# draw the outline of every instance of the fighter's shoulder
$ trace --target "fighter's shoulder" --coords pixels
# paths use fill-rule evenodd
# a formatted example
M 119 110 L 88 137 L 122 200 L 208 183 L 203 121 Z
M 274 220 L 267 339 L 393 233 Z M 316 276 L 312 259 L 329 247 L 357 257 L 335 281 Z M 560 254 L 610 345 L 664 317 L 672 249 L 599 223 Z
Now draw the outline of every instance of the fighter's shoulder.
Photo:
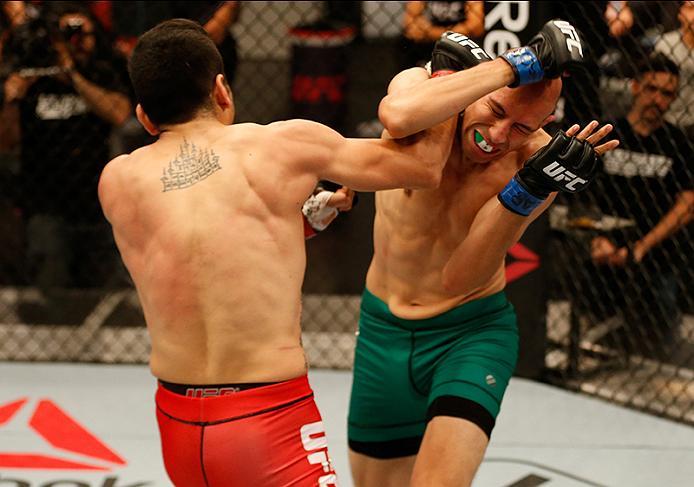
M 292 119 L 288 120 L 284 120 L 271 123 L 266 126 L 268 130 L 271 130 L 279 133 L 294 134 L 300 134 L 308 132 L 309 133 L 317 128 L 322 127 L 322 124 L 314 121 L 302 119 Z
M 100 178 L 100 185 L 112 181 L 117 178 L 120 173 L 128 166 L 132 158 L 132 154 L 121 154 L 109 161 L 103 168 Z
M 320 123 L 313 121 L 301 119 L 291 119 L 272 123 L 266 126 L 271 135 L 277 140 L 287 143 L 295 142 L 302 143 L 314 143 L 326 136 L 337 135 L 339 134 L 329 127 Z
M 127 185 L 122 183 L 126 171 L 130 164 L 131 154 L 122 154 L 109 161 L 103 168 L 98 181 L 98 197 L 104 211 L 108 215 L 117 200 L 123 193 L 123 188 L 127 188 Z
M 143 149 L 141 148 L 130 153 L 122 154 L 115 157 L 106 164 L 103 168 L 99 178 L 98 187 L 100 198 L 105 193 L 121 193 L 129 187 L 126 182 L 133 171 L 133 167 L 139 166 L 138 161 L 142 159 Z

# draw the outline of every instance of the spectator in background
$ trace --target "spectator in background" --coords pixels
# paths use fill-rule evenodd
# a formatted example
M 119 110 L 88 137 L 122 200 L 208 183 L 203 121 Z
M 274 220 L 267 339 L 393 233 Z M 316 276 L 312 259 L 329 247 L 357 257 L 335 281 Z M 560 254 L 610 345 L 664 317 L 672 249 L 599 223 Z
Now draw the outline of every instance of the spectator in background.
M 604 10 L 604 18 L 611 36 L 624 42 L 635 40 L 642 45 L 652 49 L 655 33 L 659 31 L 668 30 L 674 27 L 677 7 L 677 2 L 635 1 L 607 1 Z
M 609 1 L 607 3 L 604 15 L 609 28 L 609 32 L 612 37 L 617 38 L 625 36 L 625 34 L 629 33 L 634 24 L 634 14 L 630 6 L 627 1 Z
M 601 84 L 600 96 L 607 118 L 617 118 L 625 116 L 631 106 L 630 79 L 636 76 L 637 68 L 641 61 L 650 55 L 658 38 L 663 31 L 670 28 L 673 24 L 676 10 L 678 6 L 676 2 L 644 2 L 611 1 L 605 2 L 603 16 L 609 35 L 608 49 L 600 59 L 599 63 L 603 77 Z
M 615 40 L 620 56 L 616 58 L 613 52 L 613 60 L 616 61 L 614 68 L 618 70 L 617 76 L 632 77 L 640 61 L 651 53 L 659 33 L 668 28 L 674 15 L 673 8 L 677 8 L 676 2 L 670 2 L 640 1 L 636 2 L 620 1 L 608 1 L 605 6 L 604 17 L 610 36 Z
M 84 287 L 104 285 L 113 272 L 117 259 L 108 227 L 101 213 L 97 197 L 97 181 L 104 164 L 109 158 L 109 138 L 112 128 L 122 124 L 132 112 L 126 81 L 127 75 L 124 61 L 116 56 L 98 29 L 97 24 L 80 3 L 73 2 L 52 2 L 44 4 L 39 16 L 30 18 L 15 31 L 8 46 L 10 55 L 3 60 L 10 73 L 4 83 L 4 108 L 12 104 L 18 106 L 21 135 L 20 203 L 25 221 L 29 280 L 45 289 L 60 287 Z
M 690 291 L 688 283 L 680 284 L 674 274 L 679 264 L 677 258 L 692 250 L 691 238 L 676 239 L 675 234 L 691 221 L 694 207 L 694 191 L 692 187 L 692 149 L 683 132 L 663 119 L 676 96 L 680 80 L 677 65 L 663 54 L 655 54 L 639 65 L 637 77 L 632 81 L 633 103 L 626 117 L 617 120 L 614 124 L 621 147 L 604 156 L 604 173 L 591 190 L 604 214 L 632 220 L 634 227 L 594 238 L 591 244 L 591 256 L 595 265 L 611 267 L 618 295 L 624 298 L 622 309 L 629 341 L 618 345 L 624 348 L 664 360 L 672 359 L 681 317 L 677 294 Z
M 192 20 L 201 24 L 216 45 L 222 56 L 227 81 L 233 87 L 237 65 L 237 48 L 236 41 L 230 30 L 232 25 L 238 20 L 240 9 L 240 2 L 236 1 L 217 2 L 204 0 L 195 2 L 185 1 L 153 2 L 145 1 L 112 2 L 111 11 L 115 48 L 126 57 L 130 56 L 139 36 L 159 23 L 168 19 L 181 18 Z M 154 142 L 155 138 L 145 132 L 134 116 L 128 119 L 123 127 L 117 131 L 113 153 L 130 152 L 141 146 Z
M 174 18 L 183 18 L 195 21 L 202 25 L 205 30 L 215 43 L 221 54 L 224 62 L 227 80 L 232 83 L 236 72 L 237 58 L 236 42 L 230 30 L 231 26 L 237 21 L 240 10 L 240 1 L 198 1 L 194 2 L 186 1 L 152 2 L 144 1 L 132 1 L 128 2 L 112 2 L 112 14 L 117 48 L 129 58 L 139 35 L 162 21 Z
M 671 57 L 679 68 L 681 81 L 679 93 L 666 117 L 667 121 L 685 130 L 691 138 L 694 134 L 694 91 L 694 1 L 683 1 L 680 6 L 678 14 L 680 28 L 666 33 L 656 43 L 655 50 Z
M 27 18 L 27 7 L 30 7 L 23 1 L 2 1 L 0 4 L 0 63 L 2 62 L 4 53 L 4 47 L 7 43 L 14 29 L 25 22 Z
M 2 87 L 0 94 L 0 100 L 4 100 L 5 96 L 13 96 L 11 92 L 7 94 L 4 89 L 4 83 L 10 73 L 10 64 L 6 59 L 12 55 L 8 46 L 12 41 L 13 33 L 21 27 L 29 18 L 28 5 L 22 1 L 1 1 L 0 6 L 0 80 Z M 16 105 L 3 103 L 0 115 L 0 157 L 3 169 L 7 166 L 9 157 L 15 152 L 19 142 L 19 128 L 17 122 L 19 115 Z
M 235 78 L 237 65 L 237 50 L 236 41 L 229 28 L 238 20 L 240 2 L 236 1 L 217 2 L 209 1 L 198 1 L 194 2 L 182 1 L 178 2 L 185 10 L 181 12 L 182 17 L 198 21 L 215 43 L 222 56 L 228 81 L 233 84 Z
M 1 1 L 0 6 L 0 233 L 3 237 L 3 242 L 0 248 L 0 285 L 22 283 L 22 273 L 23 248 L 21 224 L 17 209 L 17 177 L 19 170 L 19 112 L 17 104 L 6 104 L 1 101 L 6 95 L 4 88 L 5 80 L 9 74 L 9 64 L 3 61 L 11 54 L 6 47 L 11 42 L 12 34 L 24 24 L 30 15 L 28 11 L 31 7 L 22 1 Z
M 484 21 L 484 1 L 407 1 L 404 18 L 402 46 L 404 57 L 402 69 L 406 69 L 414 66 L 422 66 L 429 60 L 434 44 L 446 30 L 460 33 L 477 40 L 485 34 Z

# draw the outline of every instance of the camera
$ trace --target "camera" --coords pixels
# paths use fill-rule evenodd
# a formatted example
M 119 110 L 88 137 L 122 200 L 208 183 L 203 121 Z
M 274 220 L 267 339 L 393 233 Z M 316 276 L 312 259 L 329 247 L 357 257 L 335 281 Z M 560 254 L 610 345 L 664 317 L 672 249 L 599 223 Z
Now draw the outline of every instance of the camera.
M 79 18 L 70 18 L 63 26 L 59 26 L 59 17 L 56 13 L 48 11 L 36 16 L 32 17 L 26 22 L 20 25 L 12 32 L 5 50 L 8 54 L 7 61 L 0 71 L 0 80 L 12 72 L 17 72 L 24 76 L 53 76 L 62 72 L 62 68 L 58 65 L 59 56 L 55 46 L 56 41 L 63 41 L 74 46 L 78 45 L 84 35 L 84 20 Z
M 57 52 L 53 46 L 53 30 L 50 24 L 46 19 L 40 17 L 31 19 L 25 23 L 18 26 L 12 33 L 7 46 L 8 58 L 8 63 L 13 69 L 28 68 L 42 68 L 55 66 L 57 64 L 58 56 Z
M 79 18 L 73 18 L 68 20 L 66 24 L 60 29 L 60 33 L 63 39 L 68 42 L 73 42 L 78 41 L 83 34 L 84 21 Z

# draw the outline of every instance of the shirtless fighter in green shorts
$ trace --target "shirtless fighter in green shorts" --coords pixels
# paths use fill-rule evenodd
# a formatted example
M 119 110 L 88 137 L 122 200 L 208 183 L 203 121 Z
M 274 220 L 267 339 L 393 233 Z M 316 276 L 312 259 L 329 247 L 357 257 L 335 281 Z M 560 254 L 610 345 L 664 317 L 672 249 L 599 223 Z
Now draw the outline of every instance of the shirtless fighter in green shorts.
M 550 119 L 560 92 L 562 72 L 583 61 L 584 50 L 577 32 L 567 21 L 549 21 L 528 46 L 508 51 L 493 62 L 479 46 L 461 34 L 447 33 L 436 43 L 431 62 L 432 77 L 424 68 L 409 69 L 395 76 L 378 112 L 389 136 L 402 139 L 439 124 L 457 124 L 457 134 L 438 189 L 377 192 L 373 258 L 368 273 L 361 308 L 348 427 L 351 467 L 358 487 L 417 486 L 469 486 L 484 455 L 506 387 L 517 363 L 518 339 L 515 313 L 505 296 L 504 259 L 507 249 L 517 241 L 529 224 L 549 206 L 557 191 L 572 193 L 582 190 L 594 175 L 597 156 L 617 146 L 617 140 L 596 145 L 613 129 L 608 124 L 598 130 L 595 120 L 582 129 L 577 125 L 552 137 L 541 129 Z

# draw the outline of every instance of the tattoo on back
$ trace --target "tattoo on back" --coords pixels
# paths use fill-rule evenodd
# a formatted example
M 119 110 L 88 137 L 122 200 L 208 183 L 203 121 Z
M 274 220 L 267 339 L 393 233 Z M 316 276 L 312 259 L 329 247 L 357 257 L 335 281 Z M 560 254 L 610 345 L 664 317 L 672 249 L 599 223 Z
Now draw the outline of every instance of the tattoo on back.
M 183 143 L 179 149 L 179 153 L 169 164 L 168 168 L 164 168 L 161 180 L 163 184 L 163 192 L 187 188 L 203 180 L 215 172 L 221 169 L 219 162 L 219 158 L 212 149 L 200 148 L 184 139 Z

